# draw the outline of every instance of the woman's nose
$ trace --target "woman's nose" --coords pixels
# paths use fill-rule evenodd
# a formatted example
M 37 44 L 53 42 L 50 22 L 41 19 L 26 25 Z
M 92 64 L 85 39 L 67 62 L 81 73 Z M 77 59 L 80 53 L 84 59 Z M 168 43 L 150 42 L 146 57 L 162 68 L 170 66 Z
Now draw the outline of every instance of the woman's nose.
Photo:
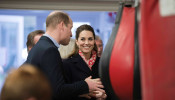
M 90 42 L 87 40 L 86 39 L 85 44 L 88 44 Z

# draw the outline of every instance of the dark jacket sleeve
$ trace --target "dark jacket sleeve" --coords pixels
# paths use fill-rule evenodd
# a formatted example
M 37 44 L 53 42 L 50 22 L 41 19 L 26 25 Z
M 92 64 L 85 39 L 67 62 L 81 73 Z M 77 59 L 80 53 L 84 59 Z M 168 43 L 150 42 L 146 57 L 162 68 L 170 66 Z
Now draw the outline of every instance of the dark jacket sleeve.
M 71 66 L 69 62 L 67 62 L 67 58 L 66 60 L 63 60 L 63 68 L 66 75 L 66 82 L 68 83 L 72 83 L 71 76 L 72 78 L 72 74 L 70 66 L 71 68 Z
M 72 98 L 73 97 L 86 93 L 90 92 L 89 91 L 87 83 L 84 81 L 74 82 L 76 83 L 70 84 L 66 84 L 65 82 L 63 70 L 62 61 L 59 52 L 54 48 L 49 48 L 49 49 L 45 51 L 41 59 L 41 63 L 42 69 L 50 81 L 51 86 L 53 90 L 53 94 L 55 99 L 63 100 Z

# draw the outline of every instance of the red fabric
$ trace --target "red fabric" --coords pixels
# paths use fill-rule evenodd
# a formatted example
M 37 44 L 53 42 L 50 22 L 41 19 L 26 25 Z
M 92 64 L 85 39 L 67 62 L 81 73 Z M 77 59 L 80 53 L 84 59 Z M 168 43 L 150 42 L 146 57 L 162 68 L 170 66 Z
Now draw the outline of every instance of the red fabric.
M 163 17 L 160 15 L 159 0 L 142 0 L 141 5 L 141 19 L 139 37 L 140 56 L 141 72 L 142 90 L 143 100 L 174 100 L 175 98 L 175 15 L 173 16 L 169 16 Z
M 79 54 L 83 59 L 86 63 L 90 69 L 91 69 L 96 60 L 96 52 L 94 51 L 92 51 L 92 55 L 90 59 L 88 61 L 80 50 L 79 49 Z
M 112 86 L 116 94 L 119 98 L 121 100 L 132 100 L 133 98 L 133 83 L 134 59 L 134 35 L 135 17 L 135 10 L 134 8 L 130 8 L 124 7 L 123 13 L 118 32 L 116 36 L 116 37 L 111 55 L 111 58 L 109 66 L 109 73 Z

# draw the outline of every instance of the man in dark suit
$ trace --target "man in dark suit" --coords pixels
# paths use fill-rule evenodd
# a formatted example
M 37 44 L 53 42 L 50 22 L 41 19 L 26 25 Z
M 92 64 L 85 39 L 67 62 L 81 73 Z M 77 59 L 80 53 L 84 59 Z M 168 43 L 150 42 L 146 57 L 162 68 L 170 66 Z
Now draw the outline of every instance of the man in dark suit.
M 65 13 L 63 12 L 55 11 L 51 13 L 47 16 L 46 23 L 46 32 L 40 39 L 37 43 L 31 50 L 28 55 L 26 63 L 28 63 L 32 64 L 36 66 L 46 75 L 50 82 L 53 91 L 53 95 L 52 100 L 71 100 L 71 98 L 84 94 L 89 93 L 89 91 L 99 90 L 104 92 L 105 91 L 100 88 L 104 88 L 101 82 L 94 80 L 89 77 L 82 81 L 76 82 L 72 84 L 66 84 L 66 76 L 63 69 L 62 62 L 59 51 L 58 50 L 59 44 L 66 45 L 69 43 L 70 39 L 71 35 L 72 37 L 71 29 L 73 25 L 71 18 Z

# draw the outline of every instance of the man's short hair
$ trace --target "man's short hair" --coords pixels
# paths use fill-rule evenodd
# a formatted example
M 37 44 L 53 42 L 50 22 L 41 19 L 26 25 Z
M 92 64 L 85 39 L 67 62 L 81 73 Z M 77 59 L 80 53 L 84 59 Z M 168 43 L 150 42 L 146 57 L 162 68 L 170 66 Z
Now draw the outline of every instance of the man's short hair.
M 33 66 L 28 64 L 25 64 L 23 65 L 17 69 L 16 70 L 12 70 L 8 75 L 3 86 L 1 93 L 0 100 L 26 100 L 30 98 L 35 98 L 37 100 L 50 100 L 51 98 L 51 87 L 49 82 L 45 75 L 41 72 L 37 68 Z
M 66 26 L 70 23 L 70 18 L 68 14 L 60 11 L 55 11 L 50 14 L 49 15 L 46 20 L 46 31 L 48 26 L 49 27 L 52 26 L 50 27 L 55 28 L 57 24 L 58 24 L 63 21 Z
M 40 35 L 46 33 L 42 30 L 36 30 L 30 33 L 29 34 L 27 38 L 27 43 L 26 41 L 27 49 L 29 52 L 29 47 L 33 47 L 35 45 L 34 41 L 34 37 L 37 35 Z

